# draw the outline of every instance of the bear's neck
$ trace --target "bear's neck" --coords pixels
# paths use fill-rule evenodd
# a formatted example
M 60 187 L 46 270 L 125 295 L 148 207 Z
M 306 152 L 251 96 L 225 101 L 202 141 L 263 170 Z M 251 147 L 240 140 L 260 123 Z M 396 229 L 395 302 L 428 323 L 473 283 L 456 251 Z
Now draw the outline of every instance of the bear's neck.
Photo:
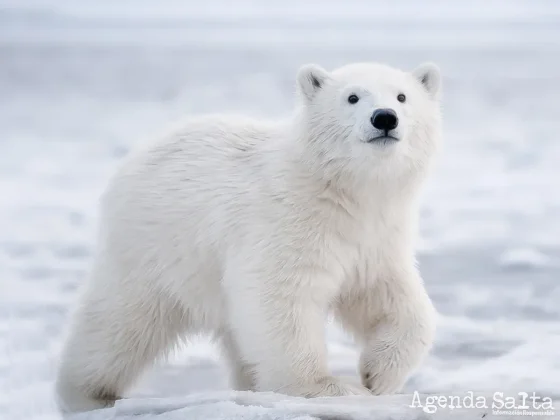
M 314 139 L 301 137 L 301 132 L 297 137 L 293 133 L 283 136 L 283 140 L 276 147 L 280 148 L 284 158 L 276 160 L 271 167 L 273 177 L 281 181 L 284 189 L 301 194 L 303 199 L 327 199 L 340 204 L 349 210 L 362 211 L 373 211 L 391 208 L 412 209 L 416 208 L 418 195 L 423 180 L 423 176 L 382 177 L 375 173 L 367 174 L 349 170 L 345 167 L 318 156 L 306 146 Z

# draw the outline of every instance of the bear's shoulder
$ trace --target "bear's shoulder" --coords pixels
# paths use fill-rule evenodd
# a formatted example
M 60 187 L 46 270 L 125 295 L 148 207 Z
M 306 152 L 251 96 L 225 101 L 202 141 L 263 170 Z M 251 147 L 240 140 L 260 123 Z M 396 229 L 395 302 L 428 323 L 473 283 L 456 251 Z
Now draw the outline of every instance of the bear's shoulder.
M 223 153 L 232 153 L 248 151 L 256 147 L 263 142 L 268 142 L 284 134 L 286 125 L 285 121 L 277 121 L 252 117 L 240 114 L 212 114 L 208 115 L 191 117 L 183 120 L 173 126 L 152 145 L 155 149 L 168 148 L 181 149 L 199 152 L 203 149 L 211 148 L 207 151 L 214 153 L 221 151 Z

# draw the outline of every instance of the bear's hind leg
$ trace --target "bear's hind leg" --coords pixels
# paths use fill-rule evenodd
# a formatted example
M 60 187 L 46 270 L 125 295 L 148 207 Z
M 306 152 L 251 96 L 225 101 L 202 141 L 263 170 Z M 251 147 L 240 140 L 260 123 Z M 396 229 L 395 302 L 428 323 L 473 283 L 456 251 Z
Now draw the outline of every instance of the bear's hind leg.
M 134 293 L 129 290 L 114 290 L 110 293 L 104 293 L 100 289 L 110 285 L 98 285 L 87 292 L 75 315 L 62 355 L 56 385 L 60 408 L 64 412 L 84 411 L 111 406 L 136 379 L 144 369 L 165 353 L 177 342 L 178 335 L 188 329 L 188 321 L 185 311 L 180 305 L 160 294 L 156 295 L 152 292 L 149 297 Z M 142 285 L 137 283 L 137 289 L 142 289 Z
M 232 389 L 239 391 L 254 391 L 255 389 L 254 367 L 252 366 L 242 359 L 238 345 L 232 333 L 228 328 L 217 333 L 221 349 L 227 364 L 230 371 L 230 385 Z

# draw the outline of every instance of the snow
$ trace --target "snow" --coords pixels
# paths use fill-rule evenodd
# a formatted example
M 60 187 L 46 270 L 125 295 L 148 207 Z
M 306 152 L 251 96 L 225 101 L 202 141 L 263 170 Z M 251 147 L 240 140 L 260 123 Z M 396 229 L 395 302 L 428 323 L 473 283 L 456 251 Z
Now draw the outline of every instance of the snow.
M 530 248 L 513 248 L 505 251 L 501 256 L 500 260 L 503 267 L 513 267 L 518 268 L 540 266 L 546 265 L 550 263 L 550 258 L 537 250 Z
M 234 8 L 226 0 L 184 1 L 0 0 L 0 418 L 4 420 L 59 420 L 52 394 L 52 382 L 66 318 L 91 261 L 97 219 L 96 202 L 109 176 L 129 150 L 164 130 L 166 125 L 186 114 L 229 110 L 270 116 L 287 114 L 292 104 L 294 72 L 301 63 L 316 62 L 328 68 L 351 61 L 378 60 L 408 69 L 425 60 L 437 61 L 444 73 L 445 147 L 422 200 L 419 260 L 426 284 L 440 314 L 436 346 L 426 362 L 407 384 L 404 396 L 374 398 L 365 403 L 358 399 L 305 401 L 277 396 L 228 393 L 224 369 L 213 346 L 201 337 L 149 371 L 115 408 L 91 414 L 91 420 L 137 415 L 143 418 L 307 418 L 333 418 L 334 406 L 342 418 L 420 418 L 422 411 L 407 408 L 414 390 L 422 393 L 534 391 L 560 400 L 560 282 L 560 195 L 558 191 L 560 153 L 558 107 L 560 81 L 560 2 L 541 0 L 477 0 L 470 2 L 412 1 L 387 2 L 358 0 L 312 2 L 239 0 Z M 330 363 L 335 374 L 356 376 L 356 351 L 347 337 L 329 323 Z
M 157 400 L 144 399 L 140 400 L 126 400 L 111 409 L 71 416 L 69 420 L 95 420 L 101 418 L 130 419 L 154 419 L 163 420 L 196 419 L 220 420 L 225 419 L 244 419 L 251 418 L 267 420 L 287 420 L 336 419 L 361 420 L 382 419 L 419 420 L 426 417 L 423 410 L 426 406 L 424 395 L 414 402 L 412 395 L 383 396 L 379 397 L 346 397 L 310 399 L 288 397 L 271 393 L 231 392 L 221 392 L 195 395 L 175 399 Z M 490 414 L 491 409 L 478 408 L 443 409 L 438 407 L 432 418 L 447 419 L 451 412 L 454 418 L 464 419 Z

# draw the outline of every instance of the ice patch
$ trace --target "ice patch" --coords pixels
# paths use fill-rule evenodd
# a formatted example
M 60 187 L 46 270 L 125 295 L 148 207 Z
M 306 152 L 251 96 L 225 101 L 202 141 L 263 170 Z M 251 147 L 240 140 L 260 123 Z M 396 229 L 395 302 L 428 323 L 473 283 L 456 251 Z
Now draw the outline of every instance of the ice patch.
M 427 419 L 427 414 L 419 407 L 410 407 L 413 401 L 413 395 L 404 395 L 369 397 L 339 397 L 307 399 L 286 396 L 272 393 L 226 392 L 197 395 L 175 399 L 163 399 L 121 400 L 112 408 L 74 415 L 65 420 L 84 420 L 127 419 L 142 420 L 146 419 L 171 420 L 199 419 L 212 420 L 238 419 L 249 420 L 314 420 L 318 419 L 329 420 L 387 420 L 391 419 L 408 420 Z M 490 409 L 453 409 L 453 419 L 492 418 Z M 449 419 L 450 410 L 439 408 L 435 413 L 430 415 L 430 419 Z
M 549 257 L 538 250 L 534 248 L 510 248 L 500 255 L 499 261 L 501 266 L 505 268 L 518 269 L 527 269 L 547 266 L 550 262 Z

